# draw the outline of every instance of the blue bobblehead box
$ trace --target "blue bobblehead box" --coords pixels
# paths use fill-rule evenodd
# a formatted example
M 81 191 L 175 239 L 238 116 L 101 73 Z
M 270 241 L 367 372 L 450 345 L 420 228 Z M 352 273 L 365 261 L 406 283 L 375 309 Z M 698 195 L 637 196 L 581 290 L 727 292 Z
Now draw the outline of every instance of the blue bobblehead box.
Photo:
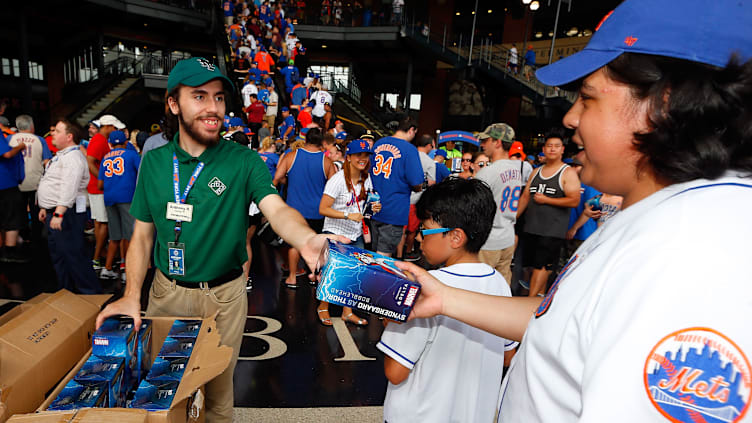
M 137 354 L 136 366 L 131 372 L 134 387 L 148 372 L 151 364 L 151 350 L 152 324 L 151 320 L 143 319 L 138 333 L 137 342 Z
M 94 334 L 92 338 L 92 354 L 101 357 L 121 357 L 125 360 L 126 385 L 127 391 L 139 382 L 133 378 L 133 370 L 137 369 L 138 357 L 137 351 L 138 337 L 137 331 L 134 331 L 134 324 L 132 319 L 128 318 L 107 318 L 100 327 Z
M 195 338 L 173 338 L 168 336 L 165 340 L 159 353 L 158 352 L 158 357 L 167 358 L 189 358 L 195 344 Z
M 107 384 L 103 382 L 82 384 L 74 380 L 70 380 L 63 389 L 58 396 L 50 405 L 46 410 L 70 410 L 84 408 L 106 408 L 108 405 L 108 391 Z
M 147 380 L 154 384 L 155 383 L 178 382 L 181 380 L 187 366 L 188 358 L 168 358 L 158 357 L 153 363 L 149 372 L 146 377 Z
M 153 383 L 144 379 L 140 384 L 134 395 L 133 400 L 128 404 L 128 408 L 133 408 L 144 409 L 150 411 L 157 411 L 169 409 L 178 387 L 179 382 Z
M 202 321 L 198 320 L 175 320 L 168 334 L 169 337 L 176 338 L 195 338 L 198 336 L 201 326 Z
M 103 358 L 91 355 L 74 377 L 74 381 L 84 385 L 103 383 L 106 385 L 108 397 L 107 407 L 120 407 L 124 406 L 127 393 L 127 389 L 124 389 L 126 376 L 125 372 L 124 359 L 119 357 L 105 357 Z
M 319 259 L 319 268 L 321 269 L 320 282 L 317 289 L 317 299 L 323 301 L 363 311 L 400 322 L 405 322 L 420 292 L 420 285 L 408 279 L 407 275 L 394 265 L 394 259 L 369 251 L 329 240 Z

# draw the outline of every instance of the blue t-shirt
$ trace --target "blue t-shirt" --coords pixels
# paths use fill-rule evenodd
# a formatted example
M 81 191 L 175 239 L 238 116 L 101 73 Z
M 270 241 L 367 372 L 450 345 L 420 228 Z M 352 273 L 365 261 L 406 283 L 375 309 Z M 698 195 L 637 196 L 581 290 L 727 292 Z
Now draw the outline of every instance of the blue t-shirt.
M 232 17 L 233 15 L 233 11 L 232 2 L 228 0 L 227 0 L 223 2 L 223 12 L 225 17 Z
M 16 187 L 24 180 L 25 176 L 23 157 L 21 153 L 20 153 L 9 159 L 0 157 L 0 190 Z M 0 156 L 11 150 L 12 150 L 3 134 L 0 132 Z
M 288 139 L 294 137 L 296 134 L 296 124 L 295 119 L 292 115 L 288 115 L 283 122 L 279 127 L 279 136 L 284 137 L 285 133 L 289 128 L 293 128 L 287 136 Z
M 277 167 L 279 160 L 279 156 L 275 153 L 267 152 L 259 153 L 259 155 L 264 162 L 268 168 L 273 179 L 276 172 Z
M 436 183 L 440 183 L 441 182 L 452 173 L 451 172 L 443 163 L 438 163 L 437 161 L 436 166 L 436 176 L 435 174 L 436 179 Z
M 301 85 L 297 86 L 292 89 L 291 95 L 292 105 L 302 105 L 307 99 L 307 90 L 305 86 L 301 84 Z
M 104 183 L 104 201 L 106 206 L 110 206 L 122 203 L 131 203 L 135 190 L 140 162 L 140 156 L 135 150 L 131 150 L 122 146 L 117 146 L 104 156 L 101 162 L 98 177 Z
M 585 207 L 585 202 L 594 197 L 601 194 L 599 191 L 581 182 L 580 195 L 580 203 L 576 208 L 572 209 L 570 215 L 569 228 L 571 228 L 583 211 Z M 588 219 L 582 227 L 575 234 L 574 239 L 581 240 L 586 240 L 598 228 L 596 219 Z
M 424 175 L 417 148 L 406 141 L 395 137 L 384 137 L 376 142 L 373 149 L 372 166 L 370 173 L 374 189 L 381 197 L 381 203 L 390 207 L 383 207 L 381 211 L 373 216 L 373 220 L 394 225 L 407 225 L 410 203 L 410 195 L 413 186 L 421 185 L 424 181 Z
M 263 89 L 259 89 L 257 96 L 258 96 L 258 99 L 264 103 L 268 102 L 270 94 L 268 89 L 264 88 Z
M 288 65 L 290 66 L 285 67 L 280 70 L 280 73 L 285 76 L 285 81 L 286 91 L 289 95 L 292 91 L 292 89 L 295 84 L 295 81 L 299 81 L 299 72 L 297 68 L 292 65 Z

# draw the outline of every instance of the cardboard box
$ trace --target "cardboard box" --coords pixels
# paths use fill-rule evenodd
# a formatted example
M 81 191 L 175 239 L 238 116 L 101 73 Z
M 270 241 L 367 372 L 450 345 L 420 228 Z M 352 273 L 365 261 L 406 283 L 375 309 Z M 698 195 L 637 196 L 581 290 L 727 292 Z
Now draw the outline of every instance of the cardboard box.
M 144 410 L 109 409 L 103 408 L 95 409 L 90 409 L 63 411 L 50 411 L 38 413 L 22 414 L 15 415 L 6 423 L 101 423 L 106 422 L 129 423 L 146 423 L 148 420 L 148 413 Z
M 45 394 L 59 382 L 90 348 L 96 315 L 111 295 L 76 295 L 65 289 L 53 294 L 42 294 L 12 309 L 0 317 L 0 401 L 0 423 L 4 422 L 13 414 L 33 412 L 45 400 Z
M 190 319 L 202 320 L 202 324 L 185 371 L 175 394 L 169 410 L 147 412 L 147 423 L 175 423 L 203 421 L 204 415 L 204 405 L 202 388 L 206 383 L 223 372 L 230 363 L 232 355 L 232 348 L 228 346 L 219 346 L 220 335 L 216 328 L 215 318 L 211 317 L 204 319 L 190 317 Z M 155 352 L 160 350 L 175 320 L 182 318 L 172 317 L 148 317 L 152 322 L 152 348 Z M 48 406 L 57 396 L 64 387 L 68 380 L 72 379 L 91 354 L 90 349 L 52 392 L 37 410 L 44 415 Z M 110 408 L 103 411 L 112 411 L 119 410 L 123 417 L 130 413 L 141 413 L 147 411 L 138 409 L 124 409 Z M 98 420 L 101 421 L 126 421 L 120 419 L 116 420 Z M 90 412 L 95 409 L 81 411 L 76 416 L 85 411 Z
M 319 268 L 324 264 L 317 290 L 317 299 L 323 301 L 367 312 L 400 322 L 405 322 L 420 291 L 420 284 L 410 281 L 407 275 L 394 265 L 394 259 L 369 251 L 329 240 L 319 259 Z

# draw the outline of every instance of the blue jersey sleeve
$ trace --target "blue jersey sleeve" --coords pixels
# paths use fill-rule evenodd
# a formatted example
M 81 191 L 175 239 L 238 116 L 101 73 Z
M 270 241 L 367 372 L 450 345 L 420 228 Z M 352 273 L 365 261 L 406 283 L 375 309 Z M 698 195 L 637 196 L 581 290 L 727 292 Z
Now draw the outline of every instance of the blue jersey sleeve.
M 98 180 L 102 180 L 103 182 L 105 175 L 105 166 L 102 165 L 107 158 L 106 155 L 100 163 L 98 175 Z
M 11 150 L 11 149 L 5 137 L 1 132 L 0 134 L 0 155 L 4 154 L 9 151 Z
M 52 154 L 46 142 L 43 138 L 39 137 L 38 137 L 41 143 L 42 147 L 42 159 L 44 160 L 48 160 L 52 158 Z
M 424 175 L 419 155 L 417 150 L 418 149 L 411 145 L 409 146 L 413 148 L 406 149 L 405 153 L 406 165 L 406 179 L 410 187 L 420 185 L 424 182 Z

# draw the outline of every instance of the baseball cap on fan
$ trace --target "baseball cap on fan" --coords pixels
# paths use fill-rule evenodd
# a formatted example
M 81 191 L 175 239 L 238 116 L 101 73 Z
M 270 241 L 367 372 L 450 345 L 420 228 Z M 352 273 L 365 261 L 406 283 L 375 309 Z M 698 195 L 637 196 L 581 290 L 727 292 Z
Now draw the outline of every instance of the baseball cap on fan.
M 100 128 L 103 126 L 112 125 L 118 130 L 122 130 L 122 129 L 126 128 L 126 125 L 113 115 L 108 114 L 100 117 L 98 120 L 92 121 L 95 125 Z
M 536 71 L 537 78 L 547 85 L 556 86 L 567 84 L 584 77 L 604 66 L 623 53 L 635 53 L 676 58 L 721 67 L 725 66 L 733 53 L 738 53 L 742 62 L 752 59 L 752 2 L 735 0 L 626 0 L 603 19 L 585 48 L 577 53 L 557 61 Z
M 488 126 L 483 132 L 478 134 L 477 139 L 482 140 L 488 138 L 497 139 L 509 143 L 513 142 L 514 137 L 515 133 L 512 127 L 507 124 L 503 123 L 495 123 Z
M 219 79 L 226 84 L 227 92 L 232 92 L 233 83 L 219 71 L 218 67 L 206 59 L 199 57 L 185 59 L 178 62 L 168 76 L 167 91 L 171 92 L 180 84 L 192 87 L 197 87 L 215 79 Z

